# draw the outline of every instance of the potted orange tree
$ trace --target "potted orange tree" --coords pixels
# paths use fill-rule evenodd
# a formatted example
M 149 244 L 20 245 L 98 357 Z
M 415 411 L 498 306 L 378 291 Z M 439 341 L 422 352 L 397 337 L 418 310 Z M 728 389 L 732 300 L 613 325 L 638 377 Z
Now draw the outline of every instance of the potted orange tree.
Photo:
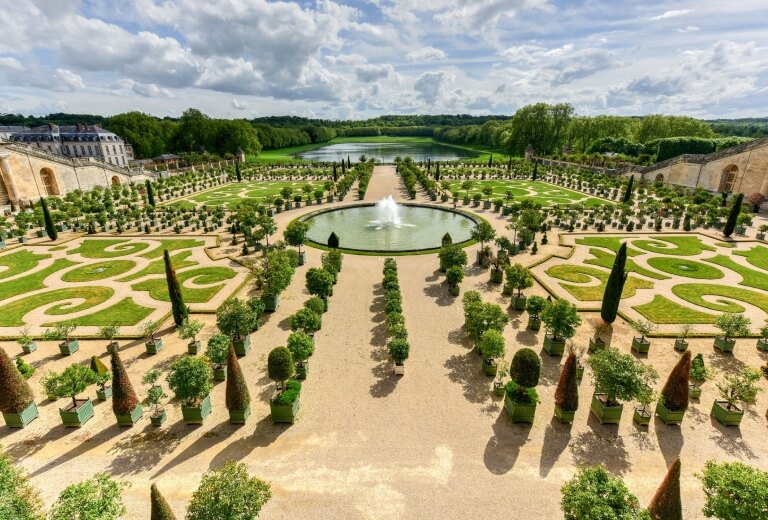
M 315 344 L 312 337 L 303 332 L 292 332 L 287 339 L 287 347 L 291 353 L 296 366 L 295 369 L 297 379 L 301 380 L 306 379 L 309 369 L 309 358 L 313 353 Z
M 545 325 L 547 330 L 544 341 L 544 348 L 549 355 L 563 355 L 566 341 L 574 336 L 577 328 L 581 323 L 576 307 L 565 299 L 559 299 L 551 303 L 548 303 L 540 313 L 540 319 Z
M 212 411 L 210 392 L 212 388 L 212 371 L 207 361 L 201 357 L 185 356 L 173 363 L 169 369 L 168 382 L 177 399 L 182 402 L 182 412 L 183 418 L 187 424 L 202 424 L 204 420 Z
M 141 326 L 142 334 L 146 337 L 145 348 L 147 353 L 153 355 L 158 353 L 163 347 L 163 338 L 157 338 L 156 335 L 162 324 L 160 320 L 154 321 L 150 320 Z
M 715 318 L 715 324 L 723 333 L 723 335 L 715 337 L 714 345 L 715 349 L 724 352 L 732 352 L 735 346 L 735 340 L 732 336 L 746 336 L 749 332 L 749 326 L 751 322 L 748 318 L 740 314 L 730 313 L 725 313 Z
M 503 358 L 505 354 L 505 341 L 502 333 L 494 329 L 489 329 L 482 334 L 478 343 L 478 347 L 484 359 L 483 369 L 486 376 L 495 376 L 497 373 L 498 363 L 498 359 Z
M 73 364 L 65 369 L 61 374 L 52 373 L 52 377 L 55 382 L 53 392 L 56 398 L 70 397 L 71 402 L 59 410 L 63 424 L 68 427 L 80 427 L 94 416 L 94 408 L 90 398 L 78 399 L 77 395 L 83 392 L 87 387 L 96 382 L 96 375 L 89 367 L 81 364 Z
M 757 394 L 760 390 L 756 383 L 760 378 L 760 371 L 751 367 L 744 367 L 739 373 L 726 376 L 723 382 L 717 385 L 721 399 L 714 401 L 711 413 L 720 423 L 726 426 L 739 426 L 744 414 L 744 405 L 755 403 Z
M 56 325 L 52 328 L 47 329 L 44 334 L 43 337 L 48 340 L 59 340 L 59 349 L 62 355 L 67 356 L 71 355 L 79 350 L 79 341 L 75 338 L 71 338 L 77 326 L 74 322 L 65 322 Z
M 505 403 L 505 408 L 512 422 L 518 422 L 533 423 L 536 409 L 539 399 L 535 388 L 538 384 L 541 371 L 541 360 L 536 352 L 528 348 L 522 348 L 515 353 L 510 366 L 510 374 L 511 380 L 506 384 Z
M 289 379 L 294 373 L 294 363 L 290 351 L 284 346 L 273 348 L 268 357 L 268 377 L 276 383 L 276 389 L 270 401 L 271 419 L 276 423 L 282 422 L 293 423 L 298 412 L 300 403 L 301 382 Z
M 643 400 L 644 396 L 648 395 L 649 385 L 657 377 L 654 368 L 637 361 L 632 355 L 622 354 L 617 348 L 607 348 L 597 352 L 590 357 L 588 362 L 592 369 L 592 378 L 596 390 L 593 395 L 590 407 L 591 411 L 602 424 L 619 424 L 623 409 L 622 401 Z
M 700 398 L 702 392 L 701 385 L 705 382 L 709 375 L 709 371 L 704 362 L 703 355 L 700 353 L 695 356 L 691 362 L 691 366 L 689 378 L 691 382 L 689 385 L 689 397 L 696 399 Z
M 157 426 L 161 426 L 167 418 L 167 414 L 162 404 L 162 400 L 167 397 L 161 385 L 157 383 L 162 373 L 159 369 L 153 369 L 146 373 L 141 380 L 143 384 L 149 386 L 147 393 L 147 403 L 150 407 L 150 420 L 152 425 Z
M 178 328 L 178 334 L 180 339 L 185 340 L 190 340 L 187 346 L 189 355 L 195 355 L 199 352 L 201 345 L 200 341 L 196 337 L 201 332 L 204 327 L 203 323 L 198 320 L 193 320 L 187 317 Z
M 240 356 L 244 356 L 250 348 L 250 333 L 254 329 L 254 325 L 258 318 L 249 305 L 244 301 L 237 298 L 231 298 L 224 301 L 220 307 L 216 310 L 217 324 L 218 328 L 231 339 L 236 352 Z M 226 358 L 226 352 L 223 357 Z

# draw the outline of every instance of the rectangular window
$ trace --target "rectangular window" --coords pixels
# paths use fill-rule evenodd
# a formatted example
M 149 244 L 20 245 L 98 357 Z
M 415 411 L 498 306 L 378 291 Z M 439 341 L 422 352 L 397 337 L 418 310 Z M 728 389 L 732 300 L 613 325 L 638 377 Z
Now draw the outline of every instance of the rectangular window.
M 115 144 L 114 146 L 113 144 L 112 147 L 113 154 L 116 154 L 117 153 L 116 148 Z
M 81 145 L 80 148 L 81 146 L 81 152 L 84 156 L 86 154 L 85 147 L 85 145 Z
M 123 149 L 123 145 L 120 145 L 120 152 L 121 154 L 124 153 Z

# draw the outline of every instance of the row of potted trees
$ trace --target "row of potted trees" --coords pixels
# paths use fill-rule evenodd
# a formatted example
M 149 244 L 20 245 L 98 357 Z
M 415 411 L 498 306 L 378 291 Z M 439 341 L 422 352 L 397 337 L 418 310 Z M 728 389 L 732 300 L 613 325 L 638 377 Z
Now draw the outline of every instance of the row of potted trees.
M 388 346 L 388 351 L 394 363 L 394 374 L 403 376 L 405 372 L 404 362 L 409 358 L 410 346 L 402 306 L 402 294 L 400 289 L 397 264 L 394 258 L 386 258 L 384 262 L 382 286 L 385 291 L 384 299 L 385 305 L 385 314 L 389 339 Z

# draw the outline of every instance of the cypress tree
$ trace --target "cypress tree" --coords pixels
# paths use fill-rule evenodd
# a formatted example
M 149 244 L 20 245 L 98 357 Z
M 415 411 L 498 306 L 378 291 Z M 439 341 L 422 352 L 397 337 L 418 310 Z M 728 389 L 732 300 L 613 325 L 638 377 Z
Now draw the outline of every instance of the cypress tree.
M 563 412 L 575 412 L 578 407 L 578 383 L 576 371 L 576 357 L 574 352 L 570 352 L 562 369 L 555 394 L 555 403 Z
M 691 352 L 686 350 L 670 373 L 661 393 L 664 405 L 669 411 L 684 411 L 687 409 L 689 400 L 689 379 L 691 363 Z
M 512 158 L 510 155 L 508 162 L 508 171 L 510 171 L 511 173 L 512 165 Z
M 729 237 L 734 233 L 737 222 L 737 219 L 740 213 L 743 200 L 744 196 L 741 192 L 736 197 L 723 230 L 724 237 Z
M 328 247 L 332 249 L 337 249 L 339 246 L 339 239 L 335 232 L 332 232 L 329 237 L 328 240 Z
M 622 292 L 627 276 L 625 269 L 627 254 L 627 248 L 626 243 L 622 243 L 616 255 L 605 289 L 601 309 L 601 317 L 605 323 L 612 324 L 615 320 L 617 315 Z
M 151 486 L 151 513 L 150 520 L 177 520 L 169 505 L 158 489 L 154 482 Z
M 111 359 L 113 396 L 112 401 L 113 411 L 115 415 L 130 415 L 139 403 L 139 401 L 118 352 L 118 348 L 110 348 Z
M 624 193 L 623 197 L 622 202 L 626 204 L 630 202 L 631 201 L 633 185 L 634 181 L 634 176 L 633 174 L 630 178 Z
M 342 169 L 342 175 L 346 175 L 346 165 L 344 160 L 342 159 L 341 163 Z
M 664 479 L 654 495 L 648 508 L 648 512 L 653 520 L 683 520 L 680 487 L 680 477 L 681 465 L 679 457 L 673 463 L 670 467 Z
M 151 182 L 148 180 L 146 180 L 145 185 L 146 183 L 147 200 L 150 205 L 154 207 L 156 205 L 153 188 Z
M 532 181 L 535 181 L 537 178 L 538 160 L 535 162 L 534 163 L 534 167 L 532 177 Z
M 493 155 L 491 154 L 489 158 L 488 167 L 492 167 L 493 163 Z
M 337 165 L 335 161 L 333 164 L 333 179 L 334 183 L 337 182 L 338 178 L 337 169 Z
M 164 258 L 166 277 L 169 295 L 172 307 L 172 312 L 175 325 L 180 326 L 188 316 L 189 310 L 185 304 L 176 273 L 172 265 L 167 248 L 164 252 Z
M 3 348 L 0 348 L 0 412 L 12 414 L 18 414 L 25 410 L 28 406 L 34 402 L 34 397 L 31 388 L 28 383 L 7 354 Z
M 351 163 L 349 155 L 348 154 L 347 161 L 347 167 L 350 168 L 351 168 Z
M 239 163 L 237 160 L 235 163 L 235 169 L 236 177 L 238 182 L 241 182 L 242 180 L 239 164 Z
M 52 241 L 54 241 L 57 239 L 58 235 L 45 199 L 41 197 L 40 202 L 44 219 L 44 226 L 47 234 Z
M 436 181 L 439 181 L 440 179 L 440 164 L 441 163 L 437 162 L 436 165 L 435 177 L 434 177 Z
M 250 396 L 243 373 L 239 364 L 235 350 L 230 341 L 228 350 L 227 363 L 226 398 L 226 406 L 229 411 L 244 411 L 250 406 Z

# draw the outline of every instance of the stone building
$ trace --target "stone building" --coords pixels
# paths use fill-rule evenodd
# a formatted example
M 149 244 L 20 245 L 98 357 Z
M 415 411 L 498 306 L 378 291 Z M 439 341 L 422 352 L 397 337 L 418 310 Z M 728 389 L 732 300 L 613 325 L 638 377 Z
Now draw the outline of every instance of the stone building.
M 132 146 L 121 137 L 96 125 L 77 124 L 70 126 L 60 126 L 52 124 L 48 124 L 32 128 L 26 128 L 11 134 L 10 140 L 33 146 L 48 152 L 74 158 L 86 158 L 91 157 L 115 166 L 128 167 L 133 158 Z

